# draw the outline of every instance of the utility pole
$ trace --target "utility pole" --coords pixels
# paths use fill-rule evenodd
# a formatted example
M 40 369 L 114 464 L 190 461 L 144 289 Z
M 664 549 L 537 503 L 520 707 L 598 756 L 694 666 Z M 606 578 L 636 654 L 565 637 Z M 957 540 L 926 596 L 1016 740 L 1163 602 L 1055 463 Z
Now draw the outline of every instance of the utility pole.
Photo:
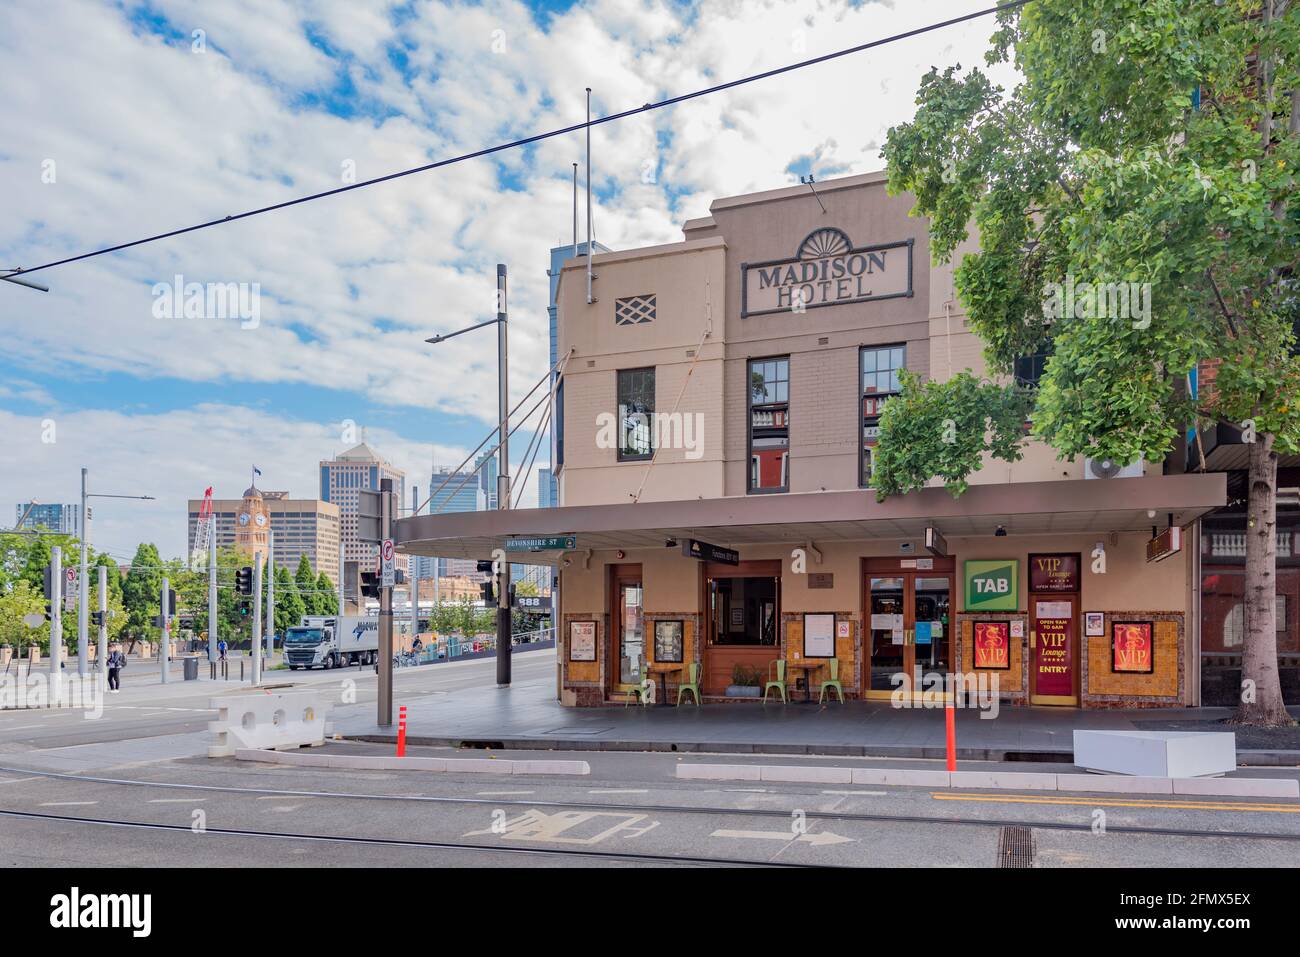
M 344 577 L 346 564 L 344 546 L 340 541 L 340 550 L 337 589 L 338 598 L 337 615 L 341 616 L 346 613 L 345 604 L 345 594 Z
M 269 555 L 267 565 L 267 601 L 266 644 L 265 653 L 268 666 L 273 657 L 274 651 L 275 619 L 275 578 L 276 574 L 274 544 L 274 529 L 268 532 Z
M 509 425 L 508 384 L 508 294 L 506 265 L 498 263 L 497 268 L 497 309 L 499 368 L 499 435 L 498 458 L 498 510 L 510 509 L 511 495 L 508 447 Z M 496 668 L 496 681 L 499 688 L 509 686 L 511 682 L 511 613 L 509 596 L 510 574 L 510 562 L 499 561 L 498 590 Z
M 379 621 L 379 655 L 377 713 L 377 722 L 380 727 L 392 726 L 393 634 L 392 587 L 384 587 L 381 579 Z M 383 542 L 387 542 L 392 536 L 393 480 L 383 477 L 380 481 L 381 519 L 380 571 L 383 564 Z
M 107 567 L 101 564 L 98 568 L 98 608 L 100 619 L 98 629 L 97 656 L 97 670 L 102 680 L 106 679 L 107 665 L 108 607 L 107 592 Z
M 87 559 L 88 520 L 87 511 L 87 469 L 83 466 L 81 473 L 80 530 L 80 551 L 78 587 L 79 591 L 78 612 L 78 674 L 84 677 L 88 671 L 88 613 L 89 597 Z
M 418 557 L 412 556 L 409 562 L 409 583 L 408 588 L 410 607 L 412 637 L 419 635 L 418 586 L 418 577 L 416 570 L 420 560 Z M 418 486 L 412 486 L 412 518 L 418 513 L 419 501 Z
M 253 619 L 250 645 L 252 660 L 252 683 L 255 687 L 261 684 L 261 674 L 262 658 L 261 653 L 262 587 L 262 557 L 260 552 L 255 552 L 253 564 Z
M 63 587 L 62 548 L 56 545 L 51 547 L 50 628 L 50 669 L 52 684 L 57 689 L 62 659 L 62 621 Z
M 216 519 L 214 514 L 209 520 L 210 524 L 209 533 L 209 563 L 208 586 L 209 623 L 208 630 L 208 657 L 210 663 L 216 662 L 218 657 L 217 648 L 219 624 L 217 581 Z
M 159 654 L 160 669 L 161 673 L 160 677 L 161 683 L 166 684 L 169 680 L 170 651 L 169 616 L 169 596 L 170 590 L 169 579 L 165 577 L 161 581 L 160 610 L 161 636 Z

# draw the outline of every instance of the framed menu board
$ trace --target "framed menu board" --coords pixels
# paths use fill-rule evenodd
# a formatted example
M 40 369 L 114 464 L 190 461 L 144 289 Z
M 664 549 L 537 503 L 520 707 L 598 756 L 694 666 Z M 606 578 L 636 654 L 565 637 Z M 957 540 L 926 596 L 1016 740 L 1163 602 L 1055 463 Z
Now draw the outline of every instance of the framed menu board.
M 804 644 L 804 658 L 831 658 L 835 656 L 835 614 L 805 614 L 804 616 L 804 628 L 803 632 Z
M 684 624 L 682 620 L 655 620 L 654 625 L 654 661 L 668 663 L 683 663 L 683 630 Z
M 1154 649 L 1153 642 L 1153 621 L 1129 621 L 1127 622 L 1112 622 L 1112 671 L 1118 673 L 1131 673 L 1150 674 L 1153 670 Z
M 569 661 L 596 661 L 596 621 L 571 621 L 570 625 L 569 640 Z

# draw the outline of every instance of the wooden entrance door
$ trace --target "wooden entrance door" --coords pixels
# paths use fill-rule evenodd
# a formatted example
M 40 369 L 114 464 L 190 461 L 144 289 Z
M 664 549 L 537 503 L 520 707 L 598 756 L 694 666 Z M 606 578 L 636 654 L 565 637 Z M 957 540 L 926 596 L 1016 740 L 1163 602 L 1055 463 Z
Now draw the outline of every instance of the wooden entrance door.
M 611 565 L 610 578 L 610 605 L 609 652 L 607 659 L 609 666 L 608 685 L 612 692 L 629 693 L 639 687 L 643 667 L 646 659 L 642 570 L 640 564 Z

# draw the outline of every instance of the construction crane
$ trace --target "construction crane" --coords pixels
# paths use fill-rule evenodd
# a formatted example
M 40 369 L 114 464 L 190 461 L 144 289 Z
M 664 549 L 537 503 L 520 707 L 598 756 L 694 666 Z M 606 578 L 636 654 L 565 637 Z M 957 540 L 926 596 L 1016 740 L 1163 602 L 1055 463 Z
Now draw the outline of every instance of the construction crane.
M 191 569 L 195 568 L 199 562 L 204 561 L 208 552 L 210 537 L 213 533 L 212 527 L 214 518 L 212 499 L 213 490 L 210 485 L 205 491 L 197 520 L 194 547 L 190 556 L 190 565 Z

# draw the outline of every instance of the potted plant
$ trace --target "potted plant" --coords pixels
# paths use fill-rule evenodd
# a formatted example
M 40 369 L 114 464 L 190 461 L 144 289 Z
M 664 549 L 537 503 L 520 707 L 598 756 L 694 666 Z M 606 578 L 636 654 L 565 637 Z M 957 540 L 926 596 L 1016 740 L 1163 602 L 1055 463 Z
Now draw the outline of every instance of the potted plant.
M 733 667 L 732 682 L 726 689 L 725 693 L 726 697 L 751 698 L 761 697 L 763 674 L 760 669 L 740 664 Z

